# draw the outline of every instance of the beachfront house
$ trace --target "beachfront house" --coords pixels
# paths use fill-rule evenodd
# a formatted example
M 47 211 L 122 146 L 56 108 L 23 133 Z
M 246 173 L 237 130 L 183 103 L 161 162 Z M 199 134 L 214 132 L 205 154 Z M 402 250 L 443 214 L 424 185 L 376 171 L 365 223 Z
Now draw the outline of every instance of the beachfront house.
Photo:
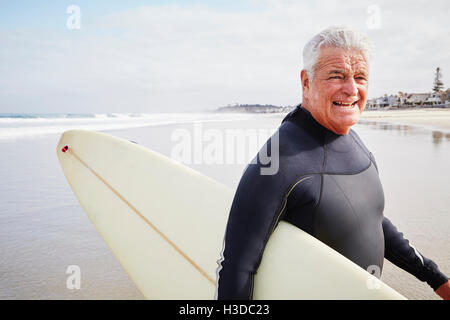
M 398 106 L 399 104 L 399 97 L 395 95 L 385 95 L 382 97 L 368 99 L 366 103 L 366 108 L 369 109 L 378 109 L 387 107 L 392 106 Z
M 408 98 L 408 94 L 401 91 L 398 92 L 399 106 L 405 105 L 406 102 Z
M 399 97 L 396 95 L 391 95 L 384 97 L 386 98 L 385 100 L 388 104 L 388 106 L 398 106 L 400 101 L 399 102 Z
M 429 97 L 428 97 L 424 103 L 425 104 L 435 105 L 436 104 L 442 104 L 441 93 L 439 92 L 434 92 L 436 93 L 431 93 Z
M 450 87 L 448 90 L 430 93 L 406 93 L 399 91 L 397 95 L 389 95 L 385 94 L 384 96 L 376 98 L 368 99 L 366 104 L 366 108 L 370 110 L 392 107 L 396 107 L 421 106 L 450 106 Z
M 413 94 L 408 94 L 407 98 L 405 102 L 406 105 L 423 105 L 431 95 L 430 93 L 411 93 Z
M 447 89 L 447 90 L 440 92 L 441 96 L 441 101 L 446 105 L 450 105 L 450 88 Z
M 377 99 L 378 98 L 371 98 L 366 101 L 366 109 L 370 110 L 378 108 L 377 107 L 377 103 L 376 105 Z

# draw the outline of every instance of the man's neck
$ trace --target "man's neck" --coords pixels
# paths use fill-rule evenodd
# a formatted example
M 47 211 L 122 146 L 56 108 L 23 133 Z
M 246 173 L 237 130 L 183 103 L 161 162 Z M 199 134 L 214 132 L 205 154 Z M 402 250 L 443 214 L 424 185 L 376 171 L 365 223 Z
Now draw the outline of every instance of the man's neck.
M 320 117 L 318 117 L 315 113 L 315 109 L 311 107 L 306 99 L 304 99 L 301 104 L 302 108 L 309 112 L 311 115 L 315 120 L 317 122 L 322 126 L 332 132 L 339 135 L 347 135 L 350 129 L 349 127 L 345 132 L 337 132 L 334 128 L 327 124 L 321 121 L 320 122 Z

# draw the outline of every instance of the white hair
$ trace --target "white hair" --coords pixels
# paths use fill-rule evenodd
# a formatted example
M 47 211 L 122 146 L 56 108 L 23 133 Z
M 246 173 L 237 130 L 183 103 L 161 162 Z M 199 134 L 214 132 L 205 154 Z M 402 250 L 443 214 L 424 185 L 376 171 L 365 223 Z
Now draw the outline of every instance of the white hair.
M 347 49 L 355 49 L 360 50 L 368 63 L 369 63 L 374 47 L 368 36 L 364 33 L 346 28 L 347 27 L 329 27 L 316 35 L 306 44 L 303 50 L 303 58 L 304 68 L 307 72 L 308 76 L 311 78 L 313 77 L 320 49 L 323 46 Z

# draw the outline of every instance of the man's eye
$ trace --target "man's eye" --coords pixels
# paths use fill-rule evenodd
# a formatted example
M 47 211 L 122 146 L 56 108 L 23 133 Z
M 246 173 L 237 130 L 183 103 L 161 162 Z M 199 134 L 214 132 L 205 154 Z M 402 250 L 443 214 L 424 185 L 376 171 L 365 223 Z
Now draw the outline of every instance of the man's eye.
M 341 76 L 332 76 L 328 79 L 341 79 Z

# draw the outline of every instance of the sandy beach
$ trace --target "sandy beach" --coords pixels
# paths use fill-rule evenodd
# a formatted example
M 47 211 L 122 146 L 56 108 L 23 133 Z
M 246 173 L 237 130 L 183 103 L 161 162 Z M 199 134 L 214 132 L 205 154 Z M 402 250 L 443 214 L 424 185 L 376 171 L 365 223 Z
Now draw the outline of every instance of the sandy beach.
M 427 127 L 432 127 L 439 129 L 450 130 L 450 108 L 422 108 L 418 109 L 394 110 L 365 110 L 360 119 L 366 120 L 370 120 L 393 123 L 415 125 Z

